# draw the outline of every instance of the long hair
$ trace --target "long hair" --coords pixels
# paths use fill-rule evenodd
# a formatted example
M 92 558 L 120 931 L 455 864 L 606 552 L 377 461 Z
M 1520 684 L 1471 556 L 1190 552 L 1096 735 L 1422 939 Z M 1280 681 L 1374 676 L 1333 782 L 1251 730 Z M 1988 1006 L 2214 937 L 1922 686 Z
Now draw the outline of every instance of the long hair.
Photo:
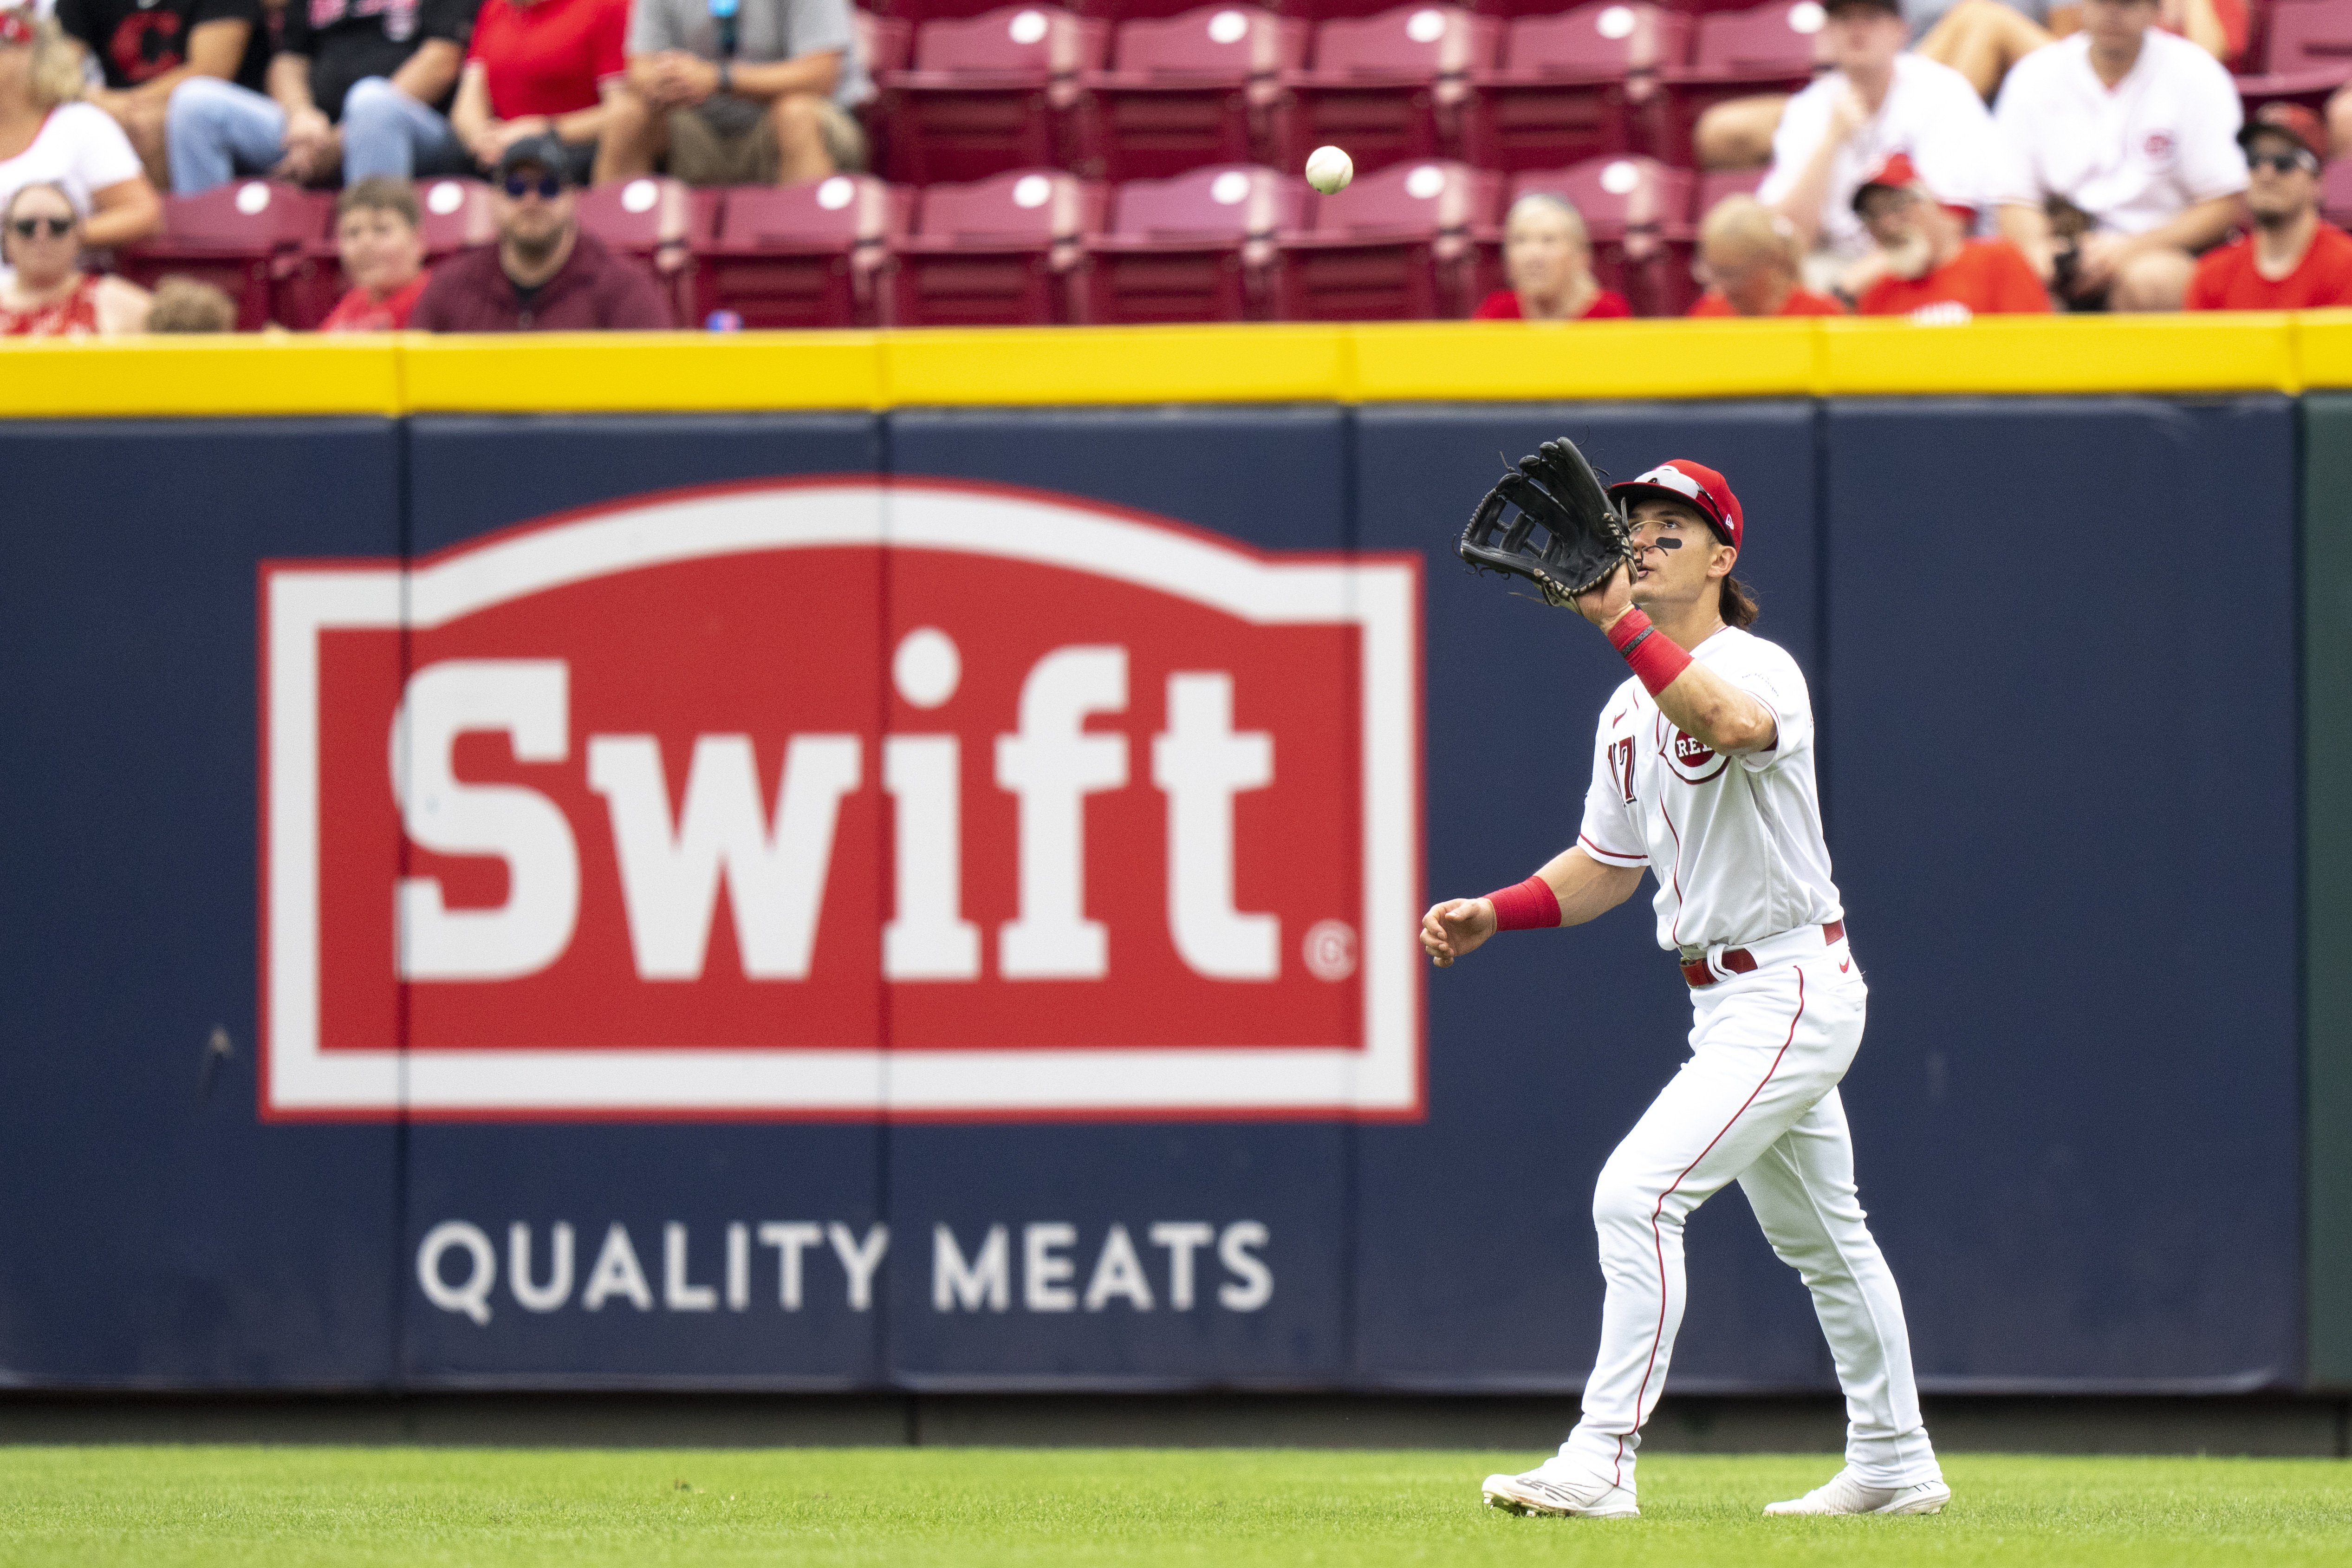
M 1750 590 L 1734 576 L 1727 574 L 1721 583 L 1719 590 L 1719 616 L 1727 626 L 1743 630 L 1752 626 L 1761 614 L 1759 603 Z
M 78 49 L 68 43 L 54 16 L 43 16 L 36 21 L 29 76 L 29 93 L 37 108 L 46 110 L 79 98 L 86 83 Z

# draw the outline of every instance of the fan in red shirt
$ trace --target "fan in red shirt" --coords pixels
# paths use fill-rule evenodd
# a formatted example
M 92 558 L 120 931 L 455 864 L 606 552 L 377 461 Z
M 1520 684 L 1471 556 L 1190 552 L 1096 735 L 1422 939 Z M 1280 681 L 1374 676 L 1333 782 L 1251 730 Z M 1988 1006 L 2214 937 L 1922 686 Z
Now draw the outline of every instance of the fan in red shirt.
M 2023 254 L 2006 238 L 1969 239 L 1964 226 L 1974 213 L 1938 205 L 1905 154 L 1897 153 L 1857 189 L 1853 205 L 1878 247 L 1864 269 L 1876 276 L 1860 289 L 1856 310 L 1863 315 L 1906 315 L 1939 323 L 1963 321 L 1979 313 L 2050 313 L 2049 295 Z
M 2184 310 L 2286 310 L 2352 304 L 2352 236 L 2320 218 L 2318 204 L 2328 136 L 2317 114 L 2298 104 L 2276 102 L 2264 105 L 2239 132 L 2252 178 L 2244 199 L 2254 226 L 2252 236 L 2210 252 L 2200 262 L 2183 300 Z
M 628 0 L 486 0 L 479 11 L 450 116 L 452 127 L 484 170 L 494 169 L 509 146 L 522 138 L 554 134 L 567 149 L 566 177 L 578 185 L 588 182 L 606 112 L 605 99 L 619 89 L 625 76 Z
M 353 284 L 319 327 L 324 332 L 397 331 L 404 328 L 430 276 L 423 268 L 425 243 L 421 231 L 421 215 L 411 182 L 393 176 L 372 176 L 347 186 L 337 200 L 337 242 L 343 270 Z
M 1585 320 L 1628 317 L 1633 312 L 1621 293 L 1601 289 L 1592 275 L 1590 237 L 1580 213 L 1566 198 L 1549 193 L 1528 193 L 1513 204 L 1505 225 L 1504 262 L 1509 287 L 1491 292 L 1473 312 L 1473 320 Z
M 1842 315 L 1844 309 L 1835 300 L 1802 289 L 1800 284 L 1799 239 L 1791 223 L 1751 195 L 1732 195 L 1717 204 L 1701 224 L 1698 272 L 1711 285 L 1689 310 L 1690 317 L 1752 317 Z

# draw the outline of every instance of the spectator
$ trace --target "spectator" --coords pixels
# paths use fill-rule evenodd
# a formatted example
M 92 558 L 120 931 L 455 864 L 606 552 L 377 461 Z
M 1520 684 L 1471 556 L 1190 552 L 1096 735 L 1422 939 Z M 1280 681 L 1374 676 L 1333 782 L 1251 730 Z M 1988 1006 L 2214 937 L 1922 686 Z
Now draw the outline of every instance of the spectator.
M 149 333 L 226 333 L 236 330 L 237 306 L 222 289 L 191 277 L 172 274 L 158 280 L 145 328 Z
M 2320 217 L 2318 203 L 2328 139 L 2319 117 L 2307 108 L 2284 101 L 2265 104 L 2238 135 L 2252 174 L 2246 198 L 2253 226 L 2253 234 L 2204 256 L 2187 290 L 2185 307 L 2193 310 L 2280 310 L 2352 305 L 2352 237 Z
M 268 53 L 258 0 L 57 0 L 56 16 L 66 34 L 80 41 L 101 69 L 104 85 L 89 88 L 82 96 L 111 116 L 126 132 L 154 182 L 169 183 L 165 144 L 168 102 L 175 89 L 190 79 L 207 78 L 261 89 Z
M 2331 155 L 2340 157 L 2352 151 L 2352 83 L 2348 83 L 2330 95 L 2326 107 L 2326 117 L 2330 139 Z
M 2042 278 L 2079 309 L 2177 310 L 2194 267 L 2193 256 L 2224 236 L 2247 181 L 2245 162 L 2234 141 L 2242 115 L 2233 83 L 2219 63 L 2193 43 L 2154 30 L 2157 0 L 2084 0 L 2085 31 L 2026 58 L 2011 71 L 1995 109 L 2000 152 L 1996 184 L 2000 226 Z
M 611 99 L 620 90 L 626 66 L 624 47 L 630 0 L 483 0 L 450 118 L 457 135 L 482 170 L 497 169 L 509 146 L 523 139 L 554 137 L 564 148 L 566 181 L 576 185 L 590 180 Z
M 2008 239 L 1969 239 L 1966 226 L 1974 212 L 1942 205 L 1906 157 L 1899 153 L 1858 190 L 1853 204 L 1879 247 L 1874 261 L 1875 280 L 1860 290 L 1856 312 L 1865 315 L 1904 315 L 1941 323 L 1965 321 L 1977 314 L 2050 312 L 2047 292 L 2021 254 Z
M 436 268 L 408 321 L 412 329 L 446 331 L 548 331 L 667 328 L 673 323 L 653 279 L 578 227 L 569 147 L 553 135 L 517 140 L 502 154 L 491 198 L 499 233 L 499 245 L 462 252 Z
M 1509 209 L 1505 225 L 1503 260 L 1509 287 L 1491 292 L 1473 312 L 1473 320 L 1586 320 L 1630 317 L 1631 310 L 1622 294 L 1601 289 L 1592 275 L 1589 234 L 1579 212 L 1565 197 L 1547 193 L 1530 193 L 1518 198 Z
M 1854 197 L 1864 180 L 1895 153 L 1906 153 L 1930 185 L 1952 201 L 1971 205 L 1985 195 L 1992 126 L 1981 99 L 1960 73 L 1904 50 L 1908 34 L 1894 0 L 1831 0 L 1824 35 L 1834 68 L 1791 100 L 1774 136 L 1772 167 L 1756 195 L 1790 222 L 1803 249 L 1819 253 L 1807 268 L 1807 280 L 1822 288 L 1870 252 L 1870 237 L 1855 213 Z
M 52 182 L 64 191 L 83 219 L 83 242 L 94 247 L 121 246 L 149 237 L 162 228 L 162 205 L 122 129 L 100 109 L 75 100 L 84 86 L 78 53 L 52 19 L 41 18 L 28 6 L 0 10 L 0 205 L 30 183 Z
M 142 331 L 148 313 L 149 294 L 120 278 L 80 271 L 77 263 L 85 235 L 80 211 L 62 184 L 44 180 L 25 184 L 12 195 L 0 219 L 0 247 L 13 269 L 0 288 L 0 336 L 109 336 Z
M 709 0 L 636 0 L 630 20 L 626 82 L 611 105 L 594 175 L 600 181 L 646 174 L 666 157 L 669 174 L 697 186 L 803 182 L 867 166 L 866 136 L 852 110 L 872 94 L 846 0 L 756 0 L 722 18 Z
M 430 276 L 424 268 L 425 242 L 421 231 L 421 215 L 412 185 L 405 180 L 378 175 L 345 187 L 337 203 L 337 240 L 343 270 L 354 284 L 320 325 L 322 332 L 393 331 L 405 328 Z
M 278 51 L 268 65 L 267 94 L 208 78 L 190 79 L 173 94 L 166 121 L 173 188 L 183 195 L 212 188 L 241 174 L 264 174 L 305 184 L 329 183 L 340 170 L 348 183 L 377 176 L 467 173 L 471 161 L 443 114 L 453 96 L 473 19 L 467 0 L 413 0 L 396 6 L 381 0 L 297 0 L 288 5 Z
M 1837 315 L 1844 312 L 1838 301 L 1800 287 L 1800 253 L 1793 224 L 1753 196 L 1733 195 L 1718 203 L 1701 224 L 1699 273 L 1711 285 L 1688 311 L 1693 317 Z
M 1922 56 L 1959 70 L 1987 100 L 1992 99 L 2010 68 L 2030 52 L 2081 29 L 2081 9 L 2076 4 L 2053 5 L 2035 0 L 1905 0 L 1904 12 Z M 2251 19 L 2245 0 L 2162 0 L 2156 26 L 2190 39 L 2226 65 L 2233 65 L 2244 52 Z

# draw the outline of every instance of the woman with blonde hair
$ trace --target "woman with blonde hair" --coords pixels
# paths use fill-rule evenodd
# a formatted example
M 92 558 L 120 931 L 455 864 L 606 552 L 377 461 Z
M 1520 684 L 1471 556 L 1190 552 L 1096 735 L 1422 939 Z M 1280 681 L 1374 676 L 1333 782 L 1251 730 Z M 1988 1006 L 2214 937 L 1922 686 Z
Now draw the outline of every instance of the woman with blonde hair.
M 0 9 L 0 204 L 9 204 L 18 191 L 36 183 L 56 184 L 76 214 L 82 243 L 94 247 L 121 246 L 150 237 L 162 228 L 163 205 L 129 140 L 112 118 L 92 104 L 77 101 L 84 85 L 79 53 L 52 20 L 28 5 Z
M 0 285 L 0 336 L 108 336 L 143 331 L 147 326 L 151 296 L 144 290 L 117 277 L 81 272 L 77 262 L 84 238 L 84 220 L 70 195 L 58 182 L 42 181 L 19 186 L 0 211 L 0 248 L 14 269 Z
M 1566 197 L 1548 192 L 1533 192 L 1521 195 L 1511 206 L 1506 218 L 1503 254 L 1507 287 L 1490 293 L 1473 312 L 1473 320 L 1584 320 L 1628 317 L 1632 312 L 1622 294 L 1601 288 L 1593 276 L 1590 236 L 1580 213 Z

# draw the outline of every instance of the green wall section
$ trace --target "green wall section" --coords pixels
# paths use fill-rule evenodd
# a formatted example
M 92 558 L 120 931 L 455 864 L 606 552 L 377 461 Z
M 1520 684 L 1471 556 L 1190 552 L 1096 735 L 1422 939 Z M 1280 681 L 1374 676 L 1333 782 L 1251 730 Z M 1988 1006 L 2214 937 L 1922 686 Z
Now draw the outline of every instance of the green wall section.
M 2304 399 L 2305 801 L 2306 844 L 2305 949 L 2308 1203 L 2309 1380 L 2314 1385 L 2352 1386 L 2352 395 L 2312 395 Z

